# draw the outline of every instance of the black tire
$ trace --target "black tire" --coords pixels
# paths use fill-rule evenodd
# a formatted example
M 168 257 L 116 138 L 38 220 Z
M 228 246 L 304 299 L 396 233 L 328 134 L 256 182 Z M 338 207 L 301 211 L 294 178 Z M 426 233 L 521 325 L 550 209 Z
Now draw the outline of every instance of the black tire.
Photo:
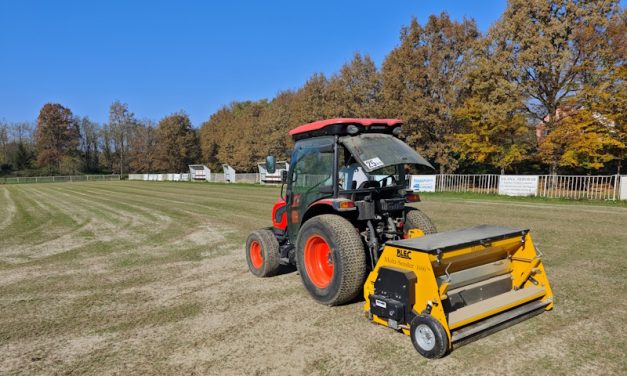
M 271 230 L 267 229 L 260 229 L 252 232 L 249 236 L 246 242 L 246 258 L 249 269 L 251 273 L 258 277 L 268 277 L 276 275 L 279 269 L 280 265 L 279 244 Z M 261 260 L 254 256 L 255 243 L 259 245 L 261 258 Z
M 364 246 L 361 239 L 354 226 L 347 220 L 341 216 L 330 214 L 323 214 L 315 217 L 307 221 L 301 228 L 298 236 L 296 250 L 297 267 L 306 288 L 313 298 L 320 303 L 331 306 L 338 305 L 348 302 L 355 298 L 361 291 L 366 277 L 366 259 Z M 323 286 L 317 285 L 308 273 L 308 266 L 311 270 L 311 262 L 306 265 L 305 254 L 305 247 L 314 238 L 321 238 L 327 243 L 329 250 L 328 257 L 333 269 L 327 285 Z
M 426 234 L 430 234 L 437 233 L 437 229 L 431 220 L 425 213 L 420 210 L 416 208 L 411 208 L 406 210 L 405 217 L 405 222 L 403 228 L 404 233 L 407 234 L 410 229 L 414 229 L 416 228 L 422 230 Z
M 418 315 L 411 321 L 410 328 L 410 335 L 412 343 L 418 352 L 426 358 L 435 359 L 443 357 L 447 352 L 449 348 L 449 344 L 448 337 L 443 327 L 436 319 L 431 316 L 425 315 Z

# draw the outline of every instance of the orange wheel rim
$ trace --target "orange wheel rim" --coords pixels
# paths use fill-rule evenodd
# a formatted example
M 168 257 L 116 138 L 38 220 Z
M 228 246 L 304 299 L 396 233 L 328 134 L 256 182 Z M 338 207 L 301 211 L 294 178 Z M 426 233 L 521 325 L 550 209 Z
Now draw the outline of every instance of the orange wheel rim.
M 250 258 L 251 262 L 255 269 L 260 269 L 263 264 L 263 258 L 260 243 L 255 240 L 251 242 L 250 247 L 249 254 L 250 252 Z
M 306 241 L 304 252 L 304 264 L 309 278 L 314 285 L 319 288 L 324 288 L 328 287 L 332 279 L 334 271 L 334 267 L 331 250 L 327 242 L 321 236 L 313 235 Z

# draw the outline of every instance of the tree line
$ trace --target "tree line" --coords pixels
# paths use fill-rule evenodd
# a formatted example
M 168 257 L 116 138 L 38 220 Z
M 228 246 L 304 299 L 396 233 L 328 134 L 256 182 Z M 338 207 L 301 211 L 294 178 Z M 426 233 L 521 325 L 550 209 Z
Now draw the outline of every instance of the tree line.
M 438 172 L 588 173 L 593 172 L 620 173 L 627 145 L 625 42 L 627 14 L 618 1 L 546 0 L 509 0 L 502 17 L 483 35 L 473 19 L 453 20 L 445 13 L 433 15 L 422 25 L 415 18 L 400 31 L 399 44 L 388 54 L 379 69 L 368 55 L 356 54 L 333 75 L 315 74 L 298 89 L 282 91 L 270 100 L 238 101 L 221 108 L 197 129 L 193 128 L 188 116 L 182 112 L 167 116 L 158 122 L 137 119 L 125 103 L 115 102 L 110 107 L 109 123 L 101 125 L 75 115 L 61 104 L 46 104 L 41 110 L 35 126 L 23 123 L 0 124 L 0 171 L 37 169 L 51 173 L 106 172 L 167 172 L 186 171 L 188 163 L 204 163 L 216 171 L 225 162 L 242 172 L 254 171 L 258 161 L 271 154 L 286 160 L 293 145 L 287 131 L 301 124 L 331 117 L 367 117 L 400 118 L 405 122 L 402 137 L 436 166 Z
M 48 103 L 42 107 L 35 125 L 27 123 L 0 123 L 0 172 L 7 174 L 15 171 L 30 175 L 96 173 L 145 173 L 159 171 L 176 171 L 183 172 L 188 170 L 188 164 L 197 162 L 200 158 L 198 131 L 193 129 L 189 116 L 182 112 L 174 113 L 163 118 L 156 124 L 150 120 L 138 120 L 125 103 L 116 101 L 110 106 L 108 123 L 100 125 L 87 118 L 74 116 L 70 109 L 58 103 Z

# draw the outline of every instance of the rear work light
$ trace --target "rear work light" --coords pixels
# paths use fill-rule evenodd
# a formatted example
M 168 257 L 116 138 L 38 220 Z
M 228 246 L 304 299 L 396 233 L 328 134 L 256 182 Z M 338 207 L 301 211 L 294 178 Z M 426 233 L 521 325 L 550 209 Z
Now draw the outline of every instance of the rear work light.
M 349 125 L 348 125 L 347 129 L 347 133 L 351 135 L 354 135 L 358 133 L 359 132 L 359 128 L 355 125 L 351 125 L 353 124 Z
M 420 200 L 419 195 L 415 193 L 409 193 L 405 195 L 405 198 L 406 202 L 419 202 Z
M 355 208 L 355 203 L 352 201 L 343 201 L 339 203 L 339 209 L 350 209 Z

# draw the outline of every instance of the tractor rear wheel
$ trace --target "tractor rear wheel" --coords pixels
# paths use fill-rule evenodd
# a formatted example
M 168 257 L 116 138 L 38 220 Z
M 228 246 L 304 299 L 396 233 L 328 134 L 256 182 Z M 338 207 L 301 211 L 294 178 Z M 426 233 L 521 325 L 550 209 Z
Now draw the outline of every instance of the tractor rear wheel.
M 251 273 L 258 277 L 268 277 L 276 275 L 279 269 L 280 265 L 279 244 L 271 230 L 267 229 L 260 229 L 252 232 L 249 236 L 246 243 L 246 258 L 249 269 Z
M 420 210 L 416 208 L 408 208 L 405 214 L 405 222 L 403 227 L 403 231 L 406 235 L 410 229 L 419 229 L 423 231 L 425 235 L 430 234 L 437 233 L 436 227 L 431 220 L 425 213 Z
M 297 239 L 297 266 L 305 287 L 316 301 L 331 306 L 345 303 L 356 297 L 362 289 L 366 274 L 366 263 L 365 250 L 361 239 L 354 226 L 346 219 L 338 215 L 324 214 L 310 219 L 302 226 Z

